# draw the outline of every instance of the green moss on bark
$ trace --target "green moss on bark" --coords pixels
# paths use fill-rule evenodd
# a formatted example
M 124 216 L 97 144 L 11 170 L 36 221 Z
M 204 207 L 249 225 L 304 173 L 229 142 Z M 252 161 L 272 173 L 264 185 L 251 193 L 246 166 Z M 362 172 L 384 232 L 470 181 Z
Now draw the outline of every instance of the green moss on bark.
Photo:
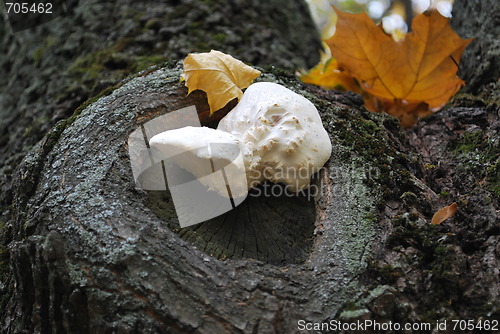
M 499 165 L 500 157 L 500 148 L 496 138 L 489 138 L 481 131 L 465 132 L 457 139 L 449 143 L 448 148 L 456 157 L 459 162 L 458 169 L 475 177 L 479 185 L 481 180 L 486 180 L 486 184 L 483 187 L 493 193 L 495 197 L 500 197 L 500 169 Z

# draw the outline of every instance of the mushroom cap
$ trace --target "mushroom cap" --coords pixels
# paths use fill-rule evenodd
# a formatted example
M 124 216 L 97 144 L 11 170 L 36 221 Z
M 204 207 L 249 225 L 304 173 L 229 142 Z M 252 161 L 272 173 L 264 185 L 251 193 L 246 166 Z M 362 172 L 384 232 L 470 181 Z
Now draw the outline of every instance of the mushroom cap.
M 291 191 L 299 191 L 310 185 L 310 177 L 324 165 L 331 155 L 332 147 L 328 134 L 324 128 L 316 107 L 304 97 L 278 84 L 265 82 L 251 84 L 246 90 L 237 106 L 221 120 L 217 129 L 227 132 L 239 139 L 245 165 L 249 187 L 253 187 L 266 179 L 276 183 L 281 182 L 287 184 Z
M 241 156 L 239 139 L 229 133 L 205 127 L 196 127 L 188 126 L 182 128 L 165 131 L 154 136 L 150 139 L 149 143 L 156 161 L 163 160 L 167 166 L 175 165 L 189 172 L 194 178 L 178 177 L 184 180 L 174 179 L 179 173 L 172 174 L 166 173 L 170 183 L 178 184 L 191 181 L 195 179 L 207 186 L 209 190 L 213 190 L 225 197 L 237 197 L 246 196 L 248 188 L 245 175 L 245 167 Z M 228 195 L 228 185 L 231 189 Z

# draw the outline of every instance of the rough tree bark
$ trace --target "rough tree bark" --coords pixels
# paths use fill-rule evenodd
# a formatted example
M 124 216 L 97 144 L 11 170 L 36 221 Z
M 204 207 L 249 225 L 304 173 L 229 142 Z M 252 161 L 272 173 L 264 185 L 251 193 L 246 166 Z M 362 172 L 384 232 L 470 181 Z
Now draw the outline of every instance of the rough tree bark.
M 260 80 L 278 82 L 309 98 L 318 108 L 334 147 L 332 156 L 314 182 L 322 191 L 309 201 L 303 198 L 251 199 L 222 218 L 180 231 L 167 193 L 141 191 L 134 185 L 126 143 L 131 132 L 152 118 L 194 104 L 204 124 L 214 127 L 214 122 L 206 117 L 207 105 L 203 92 L 186 96 L 186 89 L 179 82 L 180 68 L 173 62 L 160 68 L 146 70 L 123 81 L 80 106 L 73 115 L 58 122 L 30 151 L 15 169 L 10 186 L 2 194 L 2 250 L 0 268 L 2 331 L 6 333 L 35 332 L 102 333 L 107 332 L 296 333 L 298 319 L 314 322 L 371 320 L 401 322 L 433 322 L 449 319 L 499 318 L 499 277 L 498 174 L 498 101 L 461 93 L 444 110 L 403 131 L 393 117 L 366 112 L 358 95 L 329 91 L 301 84 L 285 71 L 267 68 Z M 428 224 L 435 210 L 454 201 L 460 206 L 456 216 L 438 226 Z M 468 75 L 473 76 L 474 62 L 466 60 Z M 489 79 L 489 97 L 499 93 Z M 246 232 L 239 240 L 234 225 Z M 22 155 L 19 150 L 3 154 Z
M 497 35 L 500 31 L 500 16 L 498 2 L 493 0 L 480 0 L 466 1 L 460 0 L 455 3 L 453 12 L 454 16 L 452 23 L 453 28 L 463 37 L 474 37 L 475 41 L 466 49 L 462 58 L 461 69 L 460 73 L 462 77 L 467 83 L 465 90 L 475 94 L 479 94 L 491 99 L 500 99 L 498 86 L 500 74 L 500 42 Z

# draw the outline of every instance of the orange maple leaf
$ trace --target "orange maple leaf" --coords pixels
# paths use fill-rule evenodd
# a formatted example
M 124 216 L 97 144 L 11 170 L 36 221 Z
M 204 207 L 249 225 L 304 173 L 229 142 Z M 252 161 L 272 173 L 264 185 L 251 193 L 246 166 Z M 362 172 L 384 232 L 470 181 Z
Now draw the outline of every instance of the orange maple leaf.
M 451 29 L 448 18 L 443 17 L 436 11 L 429 11 L 415 17 L 412 26 L 413 32 L 406 35 L 404 39 L 396 41 L 384 32 L 365 14 L 348 14 L 336 10 L 338 16 L 335 35 L 326 41 L 340 67 L 344 68 L 358 81 L 365 92 L 365 104 L 370 111 L 383 110 L 401 119 L 404 126 L 413 125 L 417 118 L 440 108 L 453 96 L 464 83 L 456 74 L 459 60 L 464 49 L 472 39 L 463 40 Z

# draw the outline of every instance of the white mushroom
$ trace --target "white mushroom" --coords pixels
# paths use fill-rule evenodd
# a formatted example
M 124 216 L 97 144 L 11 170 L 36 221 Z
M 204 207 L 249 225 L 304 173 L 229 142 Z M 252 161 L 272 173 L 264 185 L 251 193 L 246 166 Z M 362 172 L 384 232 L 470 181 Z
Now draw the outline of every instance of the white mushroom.
M 323 128 L 321 119 L 315 106 L 307 99 L 278 84 L 261 82 L 248 87 L 237 106 L 220 121 L 217 130 L 204 127 L 187 127 L 163 132 L 150 139 L 151 149 L 157 149 L 177 165 L 185 169 L 198 178 L 205 185 L 223 195 L 227 196 L 226 184 L 220 182 L 220 178 L 211 178 L 207 176 L 223 168 L 232 191 L 231 197 L 245 196 L 247 190 L 266 180 L 285 183 L 291 192 L 299 191 L 309 186 L 311 175 L 318 171 L 330 157 L 332 148 L 327 131 Z M 242 174 L 246 172 L 246 182 L 236 181 L 235 185 L 230 184 Z M 241 164 L 237 158 L 242 156 Z
M 288 185 L 291 191 L 299 191 L 310 185 L 310 177 L 322 167 L 330 157 L 332 148 L 330 140 L 315 106 L 304 97 L 280 85 L 273 83 L 262 82 L 253 84 L 248 87 L 238 105 L 220 121 L 218 129 L 228 132 L 239 138 L 245 164 L 249 189 L 267 179 L 275 183 L 282 182 Z
M 245 168 L 241 156 L 239 141 L 236 137 L 226 132 L 205 127 L 196 127 L 188 126 L 182 128 L 166 131 L 152 137 L 149 142 L 154 154 L 159 152 L 159 157 L 155 160 L 163 160 L 170 164 L 174 164 L 188 171 L 200 182 L 209 188 L 226 197 L 241 197 L 246 195 L 248 189 L 245 174 Z M 188 182 L 194 179 L 178 174 L 168 179 L 178 184 Z M 228 184 L 230 189 L 228 194 Z

